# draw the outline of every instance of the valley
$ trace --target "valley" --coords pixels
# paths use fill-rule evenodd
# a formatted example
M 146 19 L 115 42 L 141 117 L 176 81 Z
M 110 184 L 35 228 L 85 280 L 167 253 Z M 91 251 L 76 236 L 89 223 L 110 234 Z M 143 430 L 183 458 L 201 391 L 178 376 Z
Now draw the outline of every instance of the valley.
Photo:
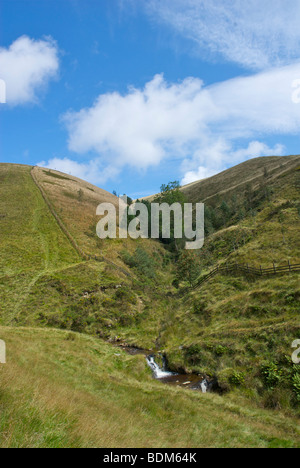
M 80 179 L 48 169 L 0 163 L 0 298 L 0 338 L 7 344 L 7 365 L 0 366 L 0 425 L 3 436 L 0 446 L 63 446 L 142 447 L 234 447 L 298 447 L 300 443 L 299 424 L 300 378 L 299 367 L 292 362 L 292 342 L 300 338 L 299 311 L 300 289 L 298 271 L 261 277 L 233 271 L 216 275 L 200 286 L 199 281 L 216 268 L 224 269 L 228 265 L 242 265 L 258 269 L 277 268 L 300 264 L 300 156 L 252 159 L 221 174 L 180 188 L 188 202 L 205 202 L 206 239 L 203 249 L 186 255 L 161 242 L 149 239 L 130 239 L 100 240 L 96 234 L 96 208 L 99 203 L 110 202 L 118 209 L 118 198 Z M 176 374 L 197 375 L 216 383 L 217 392 L 204 393 L 175 385 L 165 385 L 154 379 L 143 354 L 127 354 L 126 346 L 147 350 L 161 369 L 164 359 L 168 371 Z

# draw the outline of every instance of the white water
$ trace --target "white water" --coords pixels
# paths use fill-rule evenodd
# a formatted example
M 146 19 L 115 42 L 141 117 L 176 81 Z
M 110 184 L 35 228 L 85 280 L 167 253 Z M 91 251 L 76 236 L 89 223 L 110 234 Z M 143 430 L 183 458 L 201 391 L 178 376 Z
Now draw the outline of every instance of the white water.
M 153 356 L 148 356 L 146 357 L 147 363 L 153 372 L 154 377 L 159 380 L 174 376 L 178 376 L 179 378 L 178 374 L 175 374 L 171 372 L 163 371 L 158 365 L 155 361 Z M 201 385 L 197 388 L 201 389 L 202 393 L 206 394 L 209 390 L 209 383 L 206 378 L 199 384 Z M 186 385 L 192 383 L 187 381 L 187 382 L 183 383 L 183 385 Z
M 201 385 L 201 389 L 202 393 L 207 393 L 208 389 L 208 383 L 206 379 L 201 383 L 200 387 Z
M 149 366 L 152 370 L 156 379 L 161 379 L 174 375 L 172 372 L 167 372 L 162 370 L 157 364 L 152 356 L 148 356 L 146 359 Z

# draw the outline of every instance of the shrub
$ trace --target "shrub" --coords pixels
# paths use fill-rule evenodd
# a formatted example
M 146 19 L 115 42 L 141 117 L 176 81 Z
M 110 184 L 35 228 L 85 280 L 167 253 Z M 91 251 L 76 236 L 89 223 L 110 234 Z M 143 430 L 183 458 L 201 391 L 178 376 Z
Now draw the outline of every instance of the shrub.
M 194 344 L 185 350 L 185 356 L 189 364 L 194 365 L 198 364 L 201 359 L 203 350 L 202 351 L 202 347 L 200 345 Z
M 297 401 L 300 402 L 300 373 L 299 375 L 298 373 L 294 375 L 292 379 L 292 384 L 293 390 L 296 396 Z
M 260 373 L 266 387 L 271 389 L 277 386 L 279 383 L 281 379 L 282 372 L 278 367 L 278 365 L 272 362 L 263 362 L 260 368 Z
M 231 390 L 231 384 L 230 380 L 233 373 L 233 371 L 231 368 L 227 368 L 222 370 L 217 373 L 217 377 L 218 385 L 221 391 L 223 392 L 227 392 Z
M 215 350 L 215 354 L 218 356 L 222 356 L 228 352 L 228 348 L 221 345 L 218 345 Z
M 230 376 L 229 381 L 232 385 L 239 386 L 244 384 L 245 382 L 245 375 L 243 372 L 233 371 L 232 375 Z
M 122 255 L 124 261 L 128 266 L 132 268 L 136 268 L 141 274 L 149 278 L 154 279 L 156 275 L 156 266 L 155 262 L 148 254 L 144 249 L 138 247 L 132 257 L 128 252 L 124 251 Z
M 136 301 L 136 297 L 128 288 L 124 287 L 117 290 L 115 295 L 116 299 L 122 302 L 126 302 L 132 304 L 136 304 L 137 300 Z

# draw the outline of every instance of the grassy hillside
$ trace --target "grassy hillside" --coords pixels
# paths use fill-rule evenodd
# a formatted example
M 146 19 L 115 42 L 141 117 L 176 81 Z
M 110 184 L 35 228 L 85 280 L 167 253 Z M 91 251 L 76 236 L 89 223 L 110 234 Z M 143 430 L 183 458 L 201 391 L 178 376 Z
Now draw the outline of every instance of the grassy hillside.
M 180 388 L 166 386 L 153 380 L 141 356 L 130 356 L 111 346 L 91 337 L 66 331 L 0 327 L 0 337 L 6 341 L 8 350 L 8 364 L 0 367 L 0 415 L 1 447 L 178 447 L 294 447 L 299 446 L 299 432 L 296 420 L 276 413 L 251 407 L 238 397 L 205 395 Z
M 281 175 L 300 165 L 300 155 L 295 156 L 283 157 L 266 157 L 254 158 L 233 167 L 212 177 L 184 186 L 182 189 L 189 200 L 193 202 L 204 202 L 221 197 L 227 199 L 234 193 L 238 193 L 243 197 L 247 185 L 250 184 L 254 189 L 258 187 L 263 177 L 266 169 L 269 179 L 275 179 Z
M 300 368 L 292 363 L 291 357 L 292 351 L 291 345 L 293 341 L 300 338 L 299 309 L 300 290 L 299 281 L 299 273 L 289 275 L 259 278 L 243 276 L 224 276 L 218 275 L 200 288 L 185 294 L 177 302 L 170 315 L 165 317 L 164 329 L 160 336 L 160 344 L 167 352 L 170 364 L 175 368 L 181 368 L 216 375 L 221 386 L 225 391 L 237 387 L 260 405 L 299 412 L 300 390 Z M 299 191 L 300 167 L 296 167 L 267 182 L 271 189 L 268 196 L 264 198 L 237 224 L 232 225 L 232 219 L 228 218 L 228 226 L 208 236 L 204 248 L 198 253 L 204 274 L 219 265 L 236 263 L 265 268 L 272 267 L 273 261 L 277 266 L 300 263 L 300 202 Z M 271 383 L 264 373 L 264 365 L 270 375 Z
M 101 257 L 107 254 L 107 261 L 85 260 L 76 250 L 55 219 L 31 175 L 32 167 L 0 164 L 1 190 L 0 213 L 1 238 L 0 281 L 0 320 L 2 324 L 50 326 L 88 333 L 116 341 L 123 330 L 138 329 L 141 322 L 146 322 L 140 333 L 148 348 L 154 348 L 159 331 L 161 317 L 168 306 L 167 298 L 163 299 L 163 292 L 169 290 L 172 279 L 168 254 L 158 242 L 147 241 L 117 240 L 101 244 L 95 233 L 96 219 L 96 206 L 103 201 L 116 202 L 116 197 L 95 187 L 89 190 L 90 186 L 81 180 L 72 180 L 69 176 L 36 169 L 42 175 L 37 175 L 37 179 L 48 179 L 42 184 L 43 189 L 50 180 L 50 188 L 55 187 L 55 193 L 45 187 L 46 194 L 67 231 L 84 252 Z M 122 259 L 125 254 L 137 259 L 136 268 L 130 269 Z M 76 192 L 83 190 L 83 201 L 65 195 L 66 190 Z M 145 257 L 149 264 L 150 278 L 141 274 L 145 267 Z M 130 270 L 130 278 L 126 273 Z
M 81 260 L 57 225 L 40 195 L 30 176 L 30 167 L 1 164 L 0 169 L 1 192 L 0 203 L 0 228 L 1 232 L 0 243 L 1 254 L 0 259 L 0 321 L 10 323 L 16 320 L 31 290 L 39 280 L 42 275 L 50 271 L 61 270 L 71 265 L 79 264 Z
M 273 157 L 266 157 L 254 158 L 242 163 L 211 177 L 183 186 L 181 189 L 186 196 L 189 202 L 196 203 L 198 202 L 213 203 L 220 199 L 225 200 L 231 199 L 232 195 L 237 195 L 241 198 L 245 197 L 246 187 L 250 184 L 253 189 L 257 189 L 264 178 L 267 170 L 267 177 L 273 180 L 295 168 L 300 165 L 300 155 L 295 156 Z M 155 195 L 151 195 L 143 199 L 151 201 Z
M 118 205 L 116 197 L 83 181 L 58 172 L 18 165 L 0 164 L 0 298 L 0 338 L 8 342 L 8 365 L 1 367 L 0 399 L 4 401 L 0 418 L 4 433 L 3 446 L 137 446 L 263 446 L 294 446 L 300 442 L 296 429 L 300 397 L 300 369 L 291 362 L 291 343 L 300 337 L 299 314 L 299 274 L 262 278 L 239 276 L 217 276 L 199 289 L 189 290 L 183 280 L 177 290 L 172 284 L 177 274 L 178 256 L 152 240 L 122 240 L 100 241 L 95 234 L 97 204 L 108 201 Z M 300 206 L 300 157 L 262 158 L 250 161 L 211 179 L 188 186 L 190 200 L 206 200 L 206 241 L 203 249 L 195 254 L 202 275 L 227 262 L 266 267 L 300 262 L 299 220 Z M 121 342 L 165 353 L 172 369 L 203 373 L 216 378 L 223 395 L 201 395 L 163 386 L 152 380 L 143 358 L 124 355 L 107 342 Z M 88 260 L 82 253 L 98 257 Z

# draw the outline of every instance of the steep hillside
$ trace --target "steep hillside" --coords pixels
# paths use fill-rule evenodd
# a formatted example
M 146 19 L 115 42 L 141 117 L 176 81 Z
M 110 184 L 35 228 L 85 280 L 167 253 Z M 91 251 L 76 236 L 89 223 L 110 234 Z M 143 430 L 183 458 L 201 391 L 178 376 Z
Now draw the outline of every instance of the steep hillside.
M 18 319 L 24 303 L 28 298 L 31 290 L 43 275 L 55 270 L 59 271 L 81 263 L 81 259 L 58 227 L 55 220 L 45 206 L 44 202 L 30 176 L 30 167 L 5 164 L 0 164 L 1 193 L 0 202 L 0 228 L 1 232 L 0 241 L 1 254 L 0 259 L 0 312 L 1 322 L 11 323 Z
M 273 157 L 266 157 L 254 158 L 235 166 L 216 175 L 181 187 L 182 192 L 184 193 L 188 201 L 194 203 L 200 202 L 214 204 L 222 200 L 230 200 L 232 196 L 236 196 L 240 198 L 244 198 L 246 193 L 247 187 L 250 185 L 253 190 L 257 189 L 266 176 L 271 180 L 275 179 L 295 168 L 300 165 L 300 155 L 295 156 Z M 155 197 L 152 195 L 143 199 L 150 201 Z
M 151 241 L 116 240 L 101 242 L 96 235 L 96 207 L 99 203 L 109 201 L 116 204 L 117 197 L 70 176 L 24 166 L 0 164 L 1 191 L 0 212 L 1 243 L 0 284 L 1 297 L 0 306 L 2 324 L 51 326 L 89 333 L 113 340 L 118 339 L 122 330 L 138 326 L 140 322 L 146 322 L 140 333 L 148 348 L 154 347 L 159 331 L 161 317 L 168 302 L 162 293 L 171 288 L 172 278 L 168 254 L 159 243 Z M 122 259 L 131 255 L 137 267 L 131 270 Z M 85 254 L 96 255 L 97 259 L 87 260 Z M 144 271 L 148 272 L 146 276 L 140 273 Z M 156 314 L 151 313 L 153 306 Z M 82 192 L 82 198 L 77 195 Z
M 191 202 L 207 202 L 215 199 L 221 197 L 226 199 L 231 198 L 232 194 L 239 193 L 241 196 L 245 194 L 246 187 L 249 183 L 254 190 L 258 187 L 265 174 L 265 169 L 267 170 L 267 174 L 270 179 L 275 179 L 281 175 L 300 165 L 300 155 L 295 156 L 283 157 L 263 157 L 251 159 L 214 176 L 191 184 L 183 187 L 182 190 Z
M 41 168 L 35 167 L 32 172 L 35 179 L 45 193 L 54 210 L 67 228 L 72 237 L 85 253 L 99 256 L 106 252 L 106 243 L 102 243 L 97 237 L 95 228 L 97 223 L 96 210 L 97 206 L 101 203 L 111 203 L 118 209 L 118 198 L 108 192 L 94 186 L 74 177 L 51 170 L 46 170 Z M 116 254 L 116 250 L 113 248 L 110 254 L 118 261 Z

